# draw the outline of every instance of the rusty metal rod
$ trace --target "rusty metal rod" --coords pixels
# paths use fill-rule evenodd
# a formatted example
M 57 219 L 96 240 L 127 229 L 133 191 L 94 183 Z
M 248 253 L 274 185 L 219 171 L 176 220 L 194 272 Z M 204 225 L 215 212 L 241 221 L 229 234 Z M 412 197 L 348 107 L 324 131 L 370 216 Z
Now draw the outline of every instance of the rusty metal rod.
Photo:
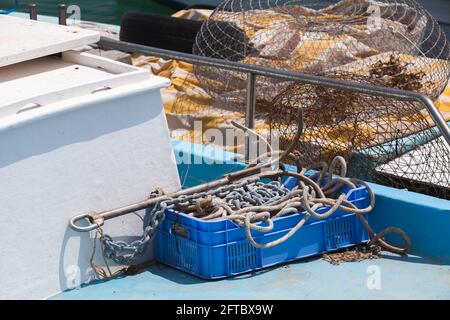
M 98 228 L 103 225 L 105 220 L 109 220 L 121 216 L 137 211 L 148 208 L 166 199 L 178 197 L 184 195 L 190 195 L 226 185 L 233 182 L 243 179 L 247 177 L 254 176 L 258 174 L 262 174 L 264 169 L 270 167 L 275 163 L 280 163 L 291 153 L 297 144 L 303 132 L 303 116 L 302 109 L 298 107 L 298 116 L 297 131 L 293 141 L 285 151 L 281 152 L 280 156 L 274 160 L 270 161 L 259 166 L 248 167 L 242 170 L 228 174 L 220 179 L 176 192 L 158 197 L 147 199 L 137 203 L 100 213 L 90 212 L 80 214 L 71 218 L 69 222 L 72 229 L 76 231 L 83 232 L 91 231 Z M 81 227 L 77 225 L 77 221 L 87 219 L 91 224 L 87 227 Z
M 184 53 L 120 41 L 105 37 L 100 38 L 99 46 L 105 49 L 114 49 L 129 52 L 134 52 L 169 59 L 179 60 L 194 64 L 209 66 L 245 73 L 252 73 L 259 76 L 265 76 L 278 79 L 299 82 L 347 91 L 396 99 L 410 101 L 415 101 L 421 103 L 426 109 L 449 146 L 450 146 L 450 128 L 439 111 L 436 107 L 431 99 L 422 94 L 410 91 L 362 83 L 353 82 L 297 72 L 282 70 L 255 65 L 244 64 L 242 63 Z
M 33 3 L 32 3 L 30 4 L 29 5 L 29 15 L 31 20 L 37 20 L 37 5 Z
M 256 103 L 255 92 L 256 76 L 254 73 L 250 72 L 247 77 L 247 91 L 246 114 L 246 119 L 245 123 L 246 127 L 252 130 L 255 128 L 255 107 Z M 250 136 L 246 135 L 245 140 L 245 160 L 248 161 L 250 160 L 250 150 L 251 146 L 250 145 L 251 141 Z
M 186 62 L 232 70 L 254 75 L 249 78 L 248 88 L 253 80 L 253 91 L 254 89 L 254 76 L 259 75 L 286 80 L 295 81 L 337 89 L 403 100 L 416 101 L 424 105 L 448 144 L 450 145 L 450 128 L 430 98 L 418 93 L 402 90 L 340 80 L 319 76 L 246 64 L 183 53 L 124 42 L 102 37 L 99 43 L 100 47 L 130 52 L 136 52 L 147 55 L 152 55 L 169 59 L 181 60 Z M 222 186 L 237 180 L 260 173 L 262 169 L 271 166 L 274 162 L 270 162 L 261 166 L 248 168 L 228 175 L 218 180 L 187 189 L 165 196 L 149 199 L 124 207 L 99 213 L 86 213 L 73 217 L 70 221 L 70 225 L 73 229 L 82 232 L 90 231 L 102 226 L 104 221 L 136 211 L 150 207 L 167 197 L 174 197 L 191 194 Z M 294 139 L 294 141 L 280 157 L 279 162 L 293 150 L 298 139 Z M 78 227 L 75 222 L 83 219 L 90 219 L 91 225 L 87 227 Z M 251 121 L 251 117 L 247 114 L 247 120 Z M 248 107 L 248 111 L 255 111 Z M 252 102 L 254 97 L 247 102 Z M 250 98 L 250 92 L 247 97 Z
M 241 172 L 235 172 L 227 175 L 221 179 L 210 182 L 169 194 L 153 198 L 148 199 L 123 207 L 99 213 L 89 212 L 72 217 L 69 222 L 70 227 L 74 230 L 80 232 L 86 232 L 94 230 L 102 226 L 105 220 L 109 220 L 121 216 L 137 211 L 148 208 L 164 200 L 185 195 L 190 195 L 226 185 L 243 177 Z M 247 175 L 251 175 L 259 173 L 264 166 L 251 168 L 247 173 Z M 79 226 L 77 222 L 81 220 L 88 220 L 91 224 L 86 227 Z
M 58 7 L 58 12 L 59 24 L 62 25 L 67 25 L 67 8 L 66 4 L 59 4 Z

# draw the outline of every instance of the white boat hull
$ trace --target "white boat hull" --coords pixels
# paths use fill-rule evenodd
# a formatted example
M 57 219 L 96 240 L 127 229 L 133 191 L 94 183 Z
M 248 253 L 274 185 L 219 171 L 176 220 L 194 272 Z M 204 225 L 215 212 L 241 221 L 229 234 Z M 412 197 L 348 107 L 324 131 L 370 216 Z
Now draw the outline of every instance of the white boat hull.
M 172 151 L 159 89 L 168 83 L 166 79 L 146 75 L 147 81 L 138 80 L 134 73 L 135 84 L 120 78 L 103 80 L 113 88 L 86 95 L 81 93 L 90 88 L 79 86 L 40 96 L 28 97 L 24 100 L 49 101 L 47 105 L 16 114 L 15 110 L 20 110 L 18 101 L 0 107 L 4 111 L 0 118 L 0 247 L 0 299 L 43 299 L 91 280 L 93 275 L 89 262 L 92 251 L 94 234 L 73 232 L 68 226 L 68 221 L 73 215 L 92 210 L 100 211 L 122 206 L 145 199 L 157 185 L 170 192 L 179 188 L 180 184 Z M 137 216 L 132 214 L 106 223 L 105 232 L 128 241 L 137 238 L 142 232 L 142 220 Z M 113 70 L 127 67 L 111 62 Z M 98 253 L 95 260 L 102 266 L 103 260 Z M 99 62 L 106 68 L 105 60 L 91 62 Z M 85 55 L 81 60 L 92 59 Z M 152 256 L 150 251 L 144 258 Z M 12 85 L 6 89 L 14 90 Z

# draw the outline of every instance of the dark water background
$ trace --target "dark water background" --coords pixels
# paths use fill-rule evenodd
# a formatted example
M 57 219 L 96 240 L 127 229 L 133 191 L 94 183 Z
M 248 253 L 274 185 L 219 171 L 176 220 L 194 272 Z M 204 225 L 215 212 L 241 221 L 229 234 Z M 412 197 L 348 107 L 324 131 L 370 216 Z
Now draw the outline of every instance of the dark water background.
M 39 5 L 38 13 L 53 16 L 57 16 L 58 12 L 57 8 L 58 4 L 63 3 L 70 5 L 74 4 L 79 6 L 82 12 L 81 19 L 84 20 L 100 22 L 119 25 L 121 17 L 125 11 L 134 10 L 144 11 L 169 15 L 181 8 L 180 0 L 19 0 L 19 11 L 28 12 L 28 3 L 35 3 Z M 447 33 L 450 38 L 450 0 L 417 0 L 427 9 L 440 21 L 441 25 Z M 14 6 L 14 0 L 0 0 L 0 9 L 8 9 Z M 304 3 L 324 3 L 329 4 L 338 2 L 338 0 L 304 0 Z
M 60 0 L 39 0 L 29 1 L 19 0 L 19 11 L 24 12 L 28 12 L 28 7 L 29 3 L 36 3 L 38 6 L 38 14 L 54 16 L 58 16 L 58 4 L 64 3 L 67 5 L 78 5 L 81 9 L 81 19 L 84 20 L 93 21 L 112 24 L 120 24 L 120 19 L 123 13 L 130 10 L 137 10 L 165 14 L 170 14 L 177 10 L 174 9 L 174 3 L 170 1 L 159 0 L 159 3 L 151 0 L 66 0 L 68 1 Z M 14 0 L 0 0 L 0 9 L 6 9 L 11 8 L 14 4 Z

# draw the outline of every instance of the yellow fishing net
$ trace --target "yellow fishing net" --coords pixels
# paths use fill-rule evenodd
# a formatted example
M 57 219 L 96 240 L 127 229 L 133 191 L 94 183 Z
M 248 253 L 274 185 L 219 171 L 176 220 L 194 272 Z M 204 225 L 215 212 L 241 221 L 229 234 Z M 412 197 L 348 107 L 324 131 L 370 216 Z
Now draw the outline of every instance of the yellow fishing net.
M 225 0 L 207 19 L 203 14 L 197 17 L 205 21 L 196 37 L 193 53 L 197 55 L 356 82 L 418 92 L 432 98 L 446 120 L 450 122 L 450 88 L 448 84 L 450 73 L 450 46 L 438 23 L 414 0 L 343 0 L 331 6 L 314 6 L 299 0 L 284 0 L 262 2 L 258 0 Z M 396 175 L 396 183 L 401 179 L 410 181 L 416 177 L 433 176 L 424 183 L 450 185 L 450 151 L 443 140 L 437 139 L 439 132 L 433 128 L 435 124 L 421 103 L 379 97 L 261 76 L 257 76 L 255 85 L 256 97 L 256 131 L 265 136 L 274 131 L 280 132 L 280 148 L 284 148 L 292 142 L 298 118 L 297 108 L 302 108 L 304 117 L 304 132 L 297 146 L 298 153 L 302 155 L 302 166 L 319 161 L 328 161 L 338 154 L 346 157 L 356 176 L 374 181 L 373 175 L 382 175 L 378 169 L 382 165 L 388 165 L 412 150 L 416 150 L 414 166 L 406 164 L 393 168 L 388 175 Z M 171 78 L 171 86 L 163 91 L 164 103 L 173 137 L 198 142 L 196 131 L 201 127 L 202 133 L 210 129 L 224 130 L 232 127 L 231 120 L 243 123 L 246 100 L 247 74 L 214 67 L 195 65 L 146 57 L 134 57 L 135 65 L 146 65 L 154 74 Z M 433 144 L 433 152 L 429 152 L 420 146 L 429 143 Z M 411 187 L 407 182 L 399 187 Z M 201 143 L 211 143 L 207 138 Z

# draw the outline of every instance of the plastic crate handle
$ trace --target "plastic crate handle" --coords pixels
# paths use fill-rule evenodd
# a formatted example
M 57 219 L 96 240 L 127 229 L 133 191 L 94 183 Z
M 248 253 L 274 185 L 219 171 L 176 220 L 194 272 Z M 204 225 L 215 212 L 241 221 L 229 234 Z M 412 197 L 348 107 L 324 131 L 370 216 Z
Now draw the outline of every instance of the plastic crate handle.
M 169 229 L 169 234 L 172 235 L 179 236 L 184 238 L 188 238 L 189 236 L 189 232 L 188 228 L 185 227 L 180 225 L 177 223 L 173 223 L 171 227 Z

